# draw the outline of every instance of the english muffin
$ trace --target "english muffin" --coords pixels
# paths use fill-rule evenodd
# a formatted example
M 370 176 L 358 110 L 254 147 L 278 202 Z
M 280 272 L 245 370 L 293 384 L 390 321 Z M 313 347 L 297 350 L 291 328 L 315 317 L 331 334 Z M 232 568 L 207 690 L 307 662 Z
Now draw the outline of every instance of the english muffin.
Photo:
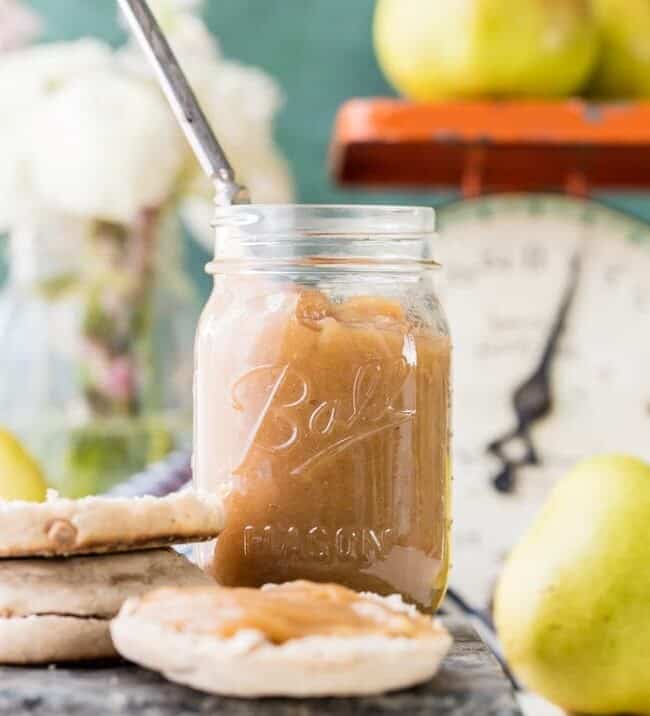
M 176 543 L 197 542 L 216 538 L 224 523 L 223 500 L 217 495 L 203 494 L 188 490 L 163 497 L 118 498 L 110 497 L 90 497 L 78 500 L 63 499 L 51 491 L 45 503 L 17 502 L 0 502 L 0 558 L 61 556 L 109 553 L 154 548 Z
M 411 686 L 433 677 L 451 644 L 451 637 L 439 623 L 405 604 L 399 596 L 383 597 L 368 593 L 360 594 L 336 585 L 293 582 L 282 585 L 268 585 L 260 589 L 209 587 L 159 590 L 128 600 L 110 626 L 114 643 L 121 656 L 163 674 L 169 679 L 207 692 L 242 697 L 288 696 L 293 697 L 345 696 L 379 693 Z
M 170 548 L 112 555 L 42 559 L 16 559 L 0 561 L 0 663 L 21 664 L 108 658 L 117 656 L 109 634 L 110 619 L 115 616 L 126 599 L 163 586 L 199 587 L 212 584 L 212 580 L 197 567 Z

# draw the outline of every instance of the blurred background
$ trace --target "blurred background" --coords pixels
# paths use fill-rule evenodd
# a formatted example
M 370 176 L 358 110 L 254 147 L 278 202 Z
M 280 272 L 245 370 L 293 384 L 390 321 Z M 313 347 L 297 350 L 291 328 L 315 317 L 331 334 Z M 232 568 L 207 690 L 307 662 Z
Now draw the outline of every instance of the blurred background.
M 239 174 L 258 202 L 423 204 L 439 208 L 440 291 L 448 310 L 455 346 L 455 568 L 452 581 L 480 611 L 489 605 L 500 566 L 563 474 L 579 460 L 603 452 L 623 452 L 650 461 L 650 50 L 650 3 L 646 0 L 593 0 L 439 3 L 415 0 L 153 0 L 153 4 Z M 149 465 L 190 448 L 192 344 L 196 320 L 209 292 L 211 194 L 140 54 L 130 41 L 112 0 L 0 0 L 0 230 L 4 231 L 0 334 L 0 495 L 42 499 L 46 483 L 73 497 L 106 491 Z
M 151 80 L 148 69 L 127 34 L 113 2 L 77 0 L 3 0 L 4 61 L 0 60 L 0 81 L 5 92 L 1 215 L 8 236 L 5 266 L 21 278 L 6 291 L 1 315 L 8 345 L 3 365 L 7 379 L 0 395 L 0 412 L 10 416 L 7 424 L 47 466 L 49 482 L 71 495 L 102 490 L 189 440 L 188 349 L 195 318 L 211 287 L 203 268 L 210 255 L 210 192 L 152 84 L 144 90 L 134 78 Z M 334 131 L 337 114 L 350 98 L 395 97 L 401 89 L 408 98 L 442 100 L 459 98 L 569 96 L 586 88 L 596 53 L 596 38 L 572 13 L 580 3 L 569 2 L 556 16 L 519 15 L 509 21 L 536 37 L 549 37 L 550 50 L 513 44 L 503 66 L 524 60 L 518 75 L 504 78 L 503 67 L 485 61 L 497 47 L 507 47 L 507 35 L 476 34 L 465 47 L 462 27 L 433 16 L 422 22 L 408 8 L 401 19 L 395 3 L 386 3 L 373 31 L 374 0 L 328 0 L 228 0 L 203 2 L 156 0 L 155 6 L 237 168 L 258 201 L 393 203 L 450 206 L 460 197 L 461 182 L 428 179 L 403 182 L 387 167 L 379 184 L 343 175 L 355 171 L 354 154 Z M 640 190 L 606 194 L 596 186 L 590 196 L 639 218 L 650 218 L 650 203 Z M 452 32 L 459 38 L 457 65 L 438 75 L 429 68 L 446 65 L 444 38 Z M 419 25 L 434 28 L 434 37 L 408 41 Z M 46 288 L 35 298 L 22 295 L 31 280 Z M 335 177 L 328 157 L 335 142 L 339 166 Z M 21 381 L 27 365 L 32 379 L 26 394 Z M 361 141 L 359 167 L 372 154 Z M 397 166 L 418 163 L 398 151 Z M 621 92 L 643 93 L 644 87 L 620 87 Z M 440 164 L 436 154 L 426 160 L 432 168 Z M 62 356 L 58 346 L 63 340 L 70 350 Z M 440 46 L 440 57 L 426 49 Z
M 559 474 L 577 460 L 602 448 L 647 455 L 646 346 L 636 344 L 648 325 L 646 283 L 648 223 L 647 103 L 650 48 L 650 7 L 641 2 L 565 0 L 552 7 L 529 0 L 509 16 L 508 4 L 473 2 L 451 12 L 421 0 L 354 0 L 154 0 L 153 5 L 237 170 L 258 202 L 276 201 L 420 204 L 438 206 L 442 291 L 455 341 L 457 560 L 471 588 L 489 597 L 493 576 L 509 545 L 525 528 Z M 22 447 L 33 457 L 26 486 L 48 484 L 72 496 L 105 491 L 172 452 L 190 450 L 192 339 L 197 317 L 211 287 L 203 268 L 211 252 L 211 194 L 144 61 L 110 0 L 1 0 L 0 5 L 0 89 L 5 97 L 0 119 L 0 225 L 4 232 L 4 286 L 0 308 L 0 414 L 9 466 Z M 522 416 L 514 397 L 550 339 L 580 241 L 591 237 L 588 261 L 553 369 L 553 410 L 538 410 L 535 444 L 495 446 L 495 439 Z M 505 161 L 500 150 L 514 144 L 525 152 Z M 478 545 L 486 553 L 480 567 L 469 567 Z M 608 316 L 609 334 L 599 330 L 601 316 Z M 561 154 L 567 136 L 577 151 Z M 517 490 L 512 462 L 522 474 Z
M 373 201 L 404 200 L 404 194 L 386 196 L 351 194 L 337 189 L 329 178 L 326 159 L 335 115 L 342 102 L 350 97 L 394 94 L 379 69 L 373 50 L 371 30 L 374 0 L 360 0 L 352 5 L 341 0 L 324 3 L 317 0 L 273 0 L 269 2 L 227 0 L 204 2 L 202 13 L 207 25 L 217 38 L 225 56 L 263 69 L 276 79 L 285 100 L 274 124 L 278 143 L 291 163 L 296 180 L 298 197 L 301 202 Z M 38 0 L 30 4 L 45 18 L 45 40 L 68 40 L 94 34 L 116 46 L 125 41 L 125 32 L 118 24 L 113 2 L 98 2 Z M 432 195 L 418 196 L 418 203 L 431 203 Z
M 342 103 L 352 97 L 397 96 L 398 92 L 385 79 L 377 61 L 373 47 L 372 24 L 375 0 L 357 0 L 353 3 L 337 0 L 322 2 L 318 0 L 211 0 L 203 4 L 202 14 L 227 57 L 262 68 L 275 78 L 284 93 L 285 101 L 275 121 L 275 134 L 279 145 L 290 160 L 296 183 L 297 197 L 300 202 L 349 202 L 439 204 L 453 197 L 452 192 L 364 192 L 358 189 L 345 191 L 336 187 L 328 172 L 327 157 L 335 116 Z M 46 20 L 44 40 L 70 40 L 91 34 L 118 46 L 127 36 L 118 23 L 112 2 L 34 0 L 29 2 Z M 650 201 L 639 193 L 635 196 L 606 195 L 608 202 L 650 219 Z
M 105 490 L 173 450 L 189 448 L 191 345 L 194 323 L 211 287 L 204 267 L 210 255 L 210 193 L 163 103 L 159 102 L 153 80 L 143 93 L 132 77 L 153 79 L 118 16 L 116 4 L 108 1 L 7 0 L 2 4 L 0 80 L 8 101 L 3 118 L 0 224 L 7 231 L 3 274 L 7 280 L 0 315 L 0 326 L 7 349 L 0 364 L 5 376 L 0 392 L 0 413 L 6 426 L 43 466 L 49 484 L 72 496 Z M 329 174 L 328 154 L 336 112 L 348 97 L 393 94 L 374 57 L 371 27 L 374 3 L 364 0 L 349 8 L 345 2 L 192 2 L 157 0 L 155 8 L 190 74 L 228 152 L 258 201 L 440 203 L 453 193 L 341 190 Z M 26 372 L 32 377 L 27 391 L 22 381 Z

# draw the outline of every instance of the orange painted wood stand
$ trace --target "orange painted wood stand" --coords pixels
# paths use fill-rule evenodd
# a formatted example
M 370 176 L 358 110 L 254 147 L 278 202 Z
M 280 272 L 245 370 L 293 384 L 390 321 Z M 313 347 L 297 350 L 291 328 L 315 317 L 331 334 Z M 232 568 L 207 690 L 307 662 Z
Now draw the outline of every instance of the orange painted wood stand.
M 491 191 L 530 191 L 559 190 L 582 196 L 593 189 L 631 190 L 650 188 L 650 102 L 633 102 L 614 104 L 593 104 L 577 100 L 547 102 L 529 101 L 452 102 L 420 104 L 394 99 L 353 99 L 343 105 L 337 116 L 331 148 L 331 165 L 334 177 L 340 184 L 374 187 L 460 188 L 467 197 Z

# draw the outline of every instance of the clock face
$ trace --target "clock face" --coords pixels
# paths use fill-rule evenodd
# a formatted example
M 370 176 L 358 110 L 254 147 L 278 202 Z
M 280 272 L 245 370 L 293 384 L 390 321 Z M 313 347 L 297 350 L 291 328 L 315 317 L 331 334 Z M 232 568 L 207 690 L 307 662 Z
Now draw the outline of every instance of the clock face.
M 436 254 L 443 266 L 439 280 L 440 295 L 448 314 L 454 346 L 454 568 L 451 584 L 479 603 L 487 603 L 504 556 L 529 525 L 556 481 L 578 460 L 601 453 L 622 452 L 650 460 L 650 226 L 596 203 L 557 197 L 537 195 L 494 197 L 456 203 L 438 211 L 440 240 Z M 519 469 L 506 470 L 509 463 L 523 463 Z M 550 338 L 559 322 L 556 342 Z

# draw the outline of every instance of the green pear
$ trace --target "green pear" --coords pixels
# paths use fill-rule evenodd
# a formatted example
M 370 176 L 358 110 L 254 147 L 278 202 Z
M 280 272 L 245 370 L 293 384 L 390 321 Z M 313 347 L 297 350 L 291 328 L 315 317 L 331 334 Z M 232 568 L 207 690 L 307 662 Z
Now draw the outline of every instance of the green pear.
M 7 430 L 0 428 L 0 500 L 7 500 L 44 501 L 46 494 L 46 484 L 39 465 L 25 449 L 15 436 Z
M 378 0 L 374 20 L 374 42 L 379 63 L 390 82 L 407 97 L 423 101 L 453 98 L 502 97 L 559 97 L 573 94 L 583 87 L 593 69 L 598 49 L 598 37 L 595 20 L 589 0 Z
M 593 714 L 650 714 L 650 465 L 628 456 L 605 456 L 583 462 L 558 483 L 538 518 L 512 553 L 500 577 L 495 598 L 495 620 L 507 659 L 524 684 L 569 711 Z
M 650 0 L 592 0 L 594 7 L 601 37 L 602 46 L 599 60 L 589 89 L 594 95 L 602 97 L 650 97 Z

